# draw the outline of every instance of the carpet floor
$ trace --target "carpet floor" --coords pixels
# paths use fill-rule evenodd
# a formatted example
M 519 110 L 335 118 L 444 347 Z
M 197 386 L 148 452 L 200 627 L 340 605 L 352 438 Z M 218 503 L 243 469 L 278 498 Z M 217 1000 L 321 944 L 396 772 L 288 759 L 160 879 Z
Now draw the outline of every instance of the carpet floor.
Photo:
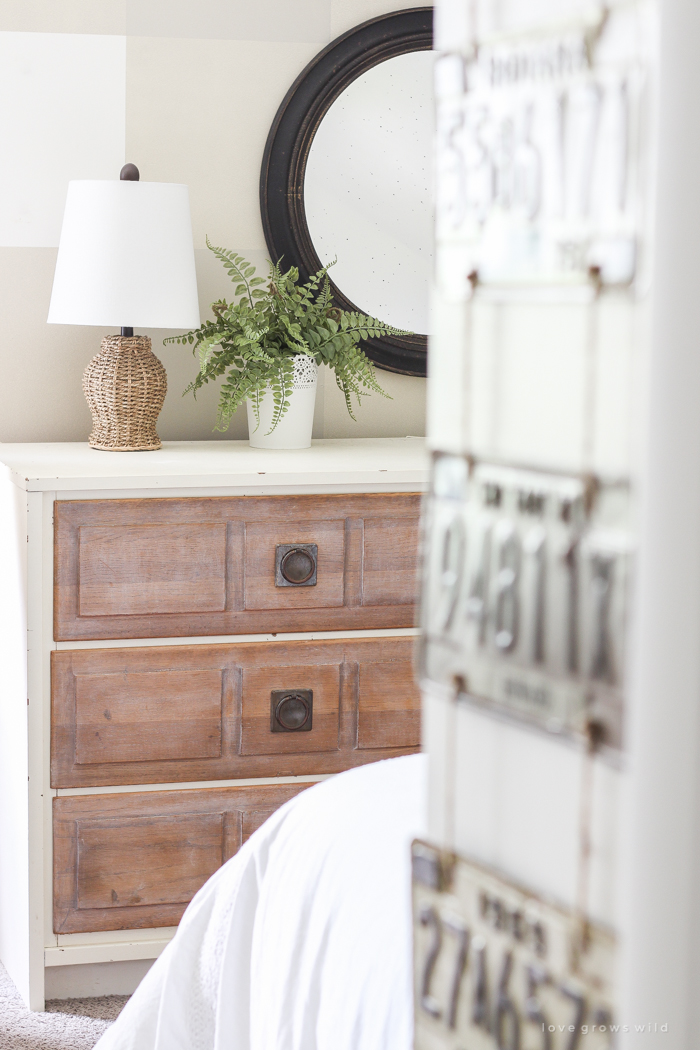
M 45 1013 L 31 1013 L 25 1006 L 4 968 L 0 963 L 0 1050 L 91 1050 L 107 1027 L 119 1014 L 129 996 L 108 996 L 92 998 L 47 1001 Z

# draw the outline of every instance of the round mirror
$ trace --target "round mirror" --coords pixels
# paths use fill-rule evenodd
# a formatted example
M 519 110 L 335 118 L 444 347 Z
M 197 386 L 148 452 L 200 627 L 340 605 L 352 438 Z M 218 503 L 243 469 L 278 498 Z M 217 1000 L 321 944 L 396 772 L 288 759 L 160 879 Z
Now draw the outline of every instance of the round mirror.
M 374 67 L 351 83 L 331 106 L 313 140 L 307 162 L 304 185 L 304 203 L 310 238 L 323 264 L 338 259 L 331 272 L 334 283 L 364 312 L 397 327 L 419 333 L 428 332 L 428 299 L 432 260 L 432 219 L 430 177 L 433 128 L 432 85 L 432 53 L 423 51 L 397 56 Z
M 268 136 L 261 176 L 261 209 L 267 245 L 273 259 L 299 268 L 302 280 L 336 258 L 330 273 L 335 301 L 343 309 L 360 311 L 416 334 L 363 341 L 363 349 L 379 367 L 412 375 L 426 375 L 429 288 L 432 263 L 432 220 L 430 180 L 433 121 L 432 86 L 432 7 L 422 7 L 387 15 L 367 22 L 334 41 L 309 64 L 288 92 Z

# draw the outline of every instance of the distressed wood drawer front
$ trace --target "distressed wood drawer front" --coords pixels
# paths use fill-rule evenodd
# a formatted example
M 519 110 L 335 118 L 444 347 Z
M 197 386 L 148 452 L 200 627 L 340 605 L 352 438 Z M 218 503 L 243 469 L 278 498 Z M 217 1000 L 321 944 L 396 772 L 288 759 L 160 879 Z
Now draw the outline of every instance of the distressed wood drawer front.
M 54 636 L 57 641 L 125 638 L 196 636 L 292 631 L 404 627 L 413 626 L 420 497 L 414 493 L 246 497 L 56 501 L 54 519 L 55 561 Z M 280 585 L 275 553 L 286 546 L 306 545 L 315 549 L 315 574 L 310 583 Z
M 420 695 L 412 677 L 412 638 L 387 637 L 328 640 L 56 651 L 52 652 L 52 703 L 51 766 L 53 787 L 99 786 L 332 773 L 362 763 L 414 750 L 419 746 Z M 308 717 L 298 729 L 287 730 L 275 713 L 286 697 L 298 697 L 291 706 L 307 705 Z
M 75 683 L 76 762 L 80 765 L 134 761 L 158 761 L 178 752 L 184 758 L 212 758 L 221 756 L 222 738 L 221 726 L 223 670 L 214 668 L 202 670 L 185 670 L 171 669 L 76 675 Z
M 113 794 L 55 798 L 53 804 L 54 856 L 54 930 L 57 934 L 170 926 L 178 923 L 187 904 L 202 885 L 278 807 L 309 785 L 296 784 L 233 788 Z
M 392 606 L 411 605 L 415 602 L 416 588 L 415 576 L 418 538 L 417 521 L 413 519 L 383 517 L 364 520 L 363 533 L 363 577 L 362 600 L 364 606 Z
M 226 524 L 190 524 L 81 526 L 78 530 L 79 617 L 98 617 L 128 615 L 221 612 L 225 610 Z
M 241 756 L 280 755 L 292 755 L 300 753 L 323 752 L 331 755 L 339 749 L 340 682 L 342 654 L 336 651 L 336 662 L 327 664 L 313 663 L 283 664 L 279 666 L 250 666 L 242 668 L 241 693 L 242 702 L 240 752 Z M 305 732 L 271 732 L 271 696 L 273 691 L 295 693 L 301 690 L 311 691 L 313 704 L 311 731 Z M 284 646 L 290 657 L 294 652 L 293 646 Z
M 416 701 L 416 690 L 411 663 L 407 660 L 377 661 L 369 653 L 365 659 L 360 656 L 359 668 L 358 713 L 358 748 L 363 749 L 378 749 L 396 747 L 420 748 L 420 705 Z
M 246 610 L 318 609 L 341 608 L 344 603 L 345 537 L 345 520 L 329 521 L 254 523 L 246 524 L 245 595 Z M 274 553 L 278 545 L 315 543 L 318 547 L 317 572 L 318 581 L 314 587 L 276 587 L 274 567 Z

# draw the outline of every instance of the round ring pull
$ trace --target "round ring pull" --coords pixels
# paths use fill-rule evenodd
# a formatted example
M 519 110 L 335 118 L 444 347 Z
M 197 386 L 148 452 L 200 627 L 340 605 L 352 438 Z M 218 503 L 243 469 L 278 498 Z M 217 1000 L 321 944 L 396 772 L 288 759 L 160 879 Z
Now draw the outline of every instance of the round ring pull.
M 308 581 L 313 575 L 316 568 L 315 560 L 310 552 L 301 548 L 292 548 L 281 558 L 280 571 L 284 579 L 291 584 L 302 584 Z
M 275 711 L 275 716 L 278 722 L 285 730 L 293 731 L 302 729 L 308 721 L 311 713 L 311 705 L 306 698 L 296 693 L 290 693 L 278 701 Z

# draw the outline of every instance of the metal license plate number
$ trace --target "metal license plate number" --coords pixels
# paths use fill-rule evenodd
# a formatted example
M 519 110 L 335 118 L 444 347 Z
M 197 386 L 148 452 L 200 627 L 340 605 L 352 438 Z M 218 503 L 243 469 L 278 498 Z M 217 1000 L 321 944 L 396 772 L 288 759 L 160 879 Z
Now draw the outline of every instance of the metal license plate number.
M 413 893 L 415 1050 L 612 1050 L 616 1028 L 612 1007 L 614 996 L 615 938 L 611 932 L 595 924 L 583 925 L 575 914 L 545 901 L 490 870 L 416 840 L 413 845 Z
M 481 41 L 468 60 L 453 52 L 440 56 L 436 64 L 437 132 L 437 191 L 436 230 L 442 249 L 438 263 L 438 282 L 448 294 L 468 295 L 466 274 L 478 272 L 480 295 L 491 287 L 547 285 L 568 286 L 590 280 L 591 271 L 602 284 L 627 285 L 635 277 L 639 218 L 639 184 L 644 156 L 633 135 L 644 118 L 644 73 L 641 52 L 626 42 L 634 38 L 634 13 L 611 16 L 605 11 L 587 24 Z M 633 150 L 615 144 L 634 142 Z
M 438 453 L 434 461 L 432 488 L 427 507 L 422 611 L 421 676 L 425 681 L 450 688 L 461 679 L 463 697 L 493 705 L 557 732 L 583 733 L 589 720 L 603 726 L 606 744 L 620 744 L 627 579 L 630 572 L 627 487 L 600 485 L 581 477 L 558 476 L 483 463 L 468 464 L 464 457 Z

